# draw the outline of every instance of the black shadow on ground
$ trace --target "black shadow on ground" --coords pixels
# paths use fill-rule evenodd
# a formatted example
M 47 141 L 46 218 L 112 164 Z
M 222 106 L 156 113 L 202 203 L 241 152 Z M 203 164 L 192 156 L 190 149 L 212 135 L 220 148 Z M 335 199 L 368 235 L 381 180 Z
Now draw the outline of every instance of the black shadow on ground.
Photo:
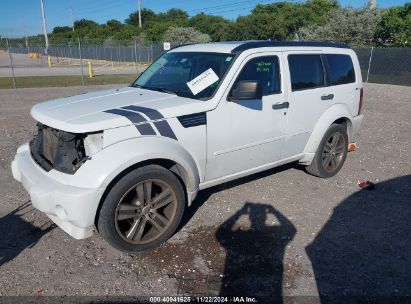
M 52 221 L 47 221 L 39 227 L 33 225 L 22 218 L 26 214 L 34 211 L 34 209 L 29 201 L 14 210 L 0 219 L 0 266 L 12 260 L 20 254 L 25 249 L 33 246 L 47 233 L 56 226 L 50 222 Z
M 220 296 L 244 296 L 255 297 L 268 300 L 273 303 L 282 303 L 282 292 L 283 262 L 284 252 L 287 245 L 293 238 L 296 232 L 296 229 L 291 222 L 271 205 L 246 202 L 243 207 L 219 227 L 216 233 L 216 237 L 220 244 L 226 251 L 226 258 L 224 272 L 220 292 Z M 246 228 L 243 221 L 239 222 L 241 217 L 247 217 L 249 224 Z
M 312 264 L 320 297 L 322 303 L 341 303 L 369 301 L 373 303 L 411 303 L 411 297 L 403 298 L 411 293 L 411 174 L 377 184 L 374 190 L 362 190 L 350 196 L 337 206 L 329 220 L 306 250 Z
M 228 182 L 212 187 L 199 191 L 198 195 L 189 208 L 185 212 L 177 232 L 187 224 L 195 214 L 200 207 L 206 202 L 212 194 L 244 184 L 250 182 L 284 171 L 292 168 L 300 170 L 300 166 L 296 163 L 290 163 L 261 172 L 257 173 L 244 177 Z

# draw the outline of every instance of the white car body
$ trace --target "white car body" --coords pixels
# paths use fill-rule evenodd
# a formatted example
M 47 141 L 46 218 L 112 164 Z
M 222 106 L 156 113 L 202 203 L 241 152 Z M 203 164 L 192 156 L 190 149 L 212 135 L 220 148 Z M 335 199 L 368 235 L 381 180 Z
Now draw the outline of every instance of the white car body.
M 174 164 L 171 169 L 181 177 L 185 184 L 188 205 L 192 202 L 199 190 L 293 161 L 309 165 L 327 128 L 335 121 L 343 119 L 347 125 L 349 140 L 352 141 L 361 124 L 363 117 L 359 112 L 360 90 L 362 86 L 361 72 L 356 55 L 350 48 L 334 47 L 327 44 L 307 45 L 280 44 L 245 48 L 246 42 L 185 45 L 169 52 L 201 52 L 230 53 L 238 47 L 245 47 L 237 55 L 214 95 L 207 101 L 187 98 L 160 92 L 131 87 L 91 93 L 58 99 L 38 104 L 32 108 L 31 115 L 37 121 L 52 128 L 73 133 L 87 133 L 104 131 L 101 139 L 88 136 L 86 150 L 89 159 L 82 164 L 74 174 L 67 174 L 54 169 L 47 171 L 34 161 L 28 143 L 19 147 L 11 168 L 14 178 L 22 183 L 29 194 L 34 207 L 48 215 L 55 223 L 74 238 L 81 239 L 92 235 L 97 212 L 105 192 L 121 173 L 131 167 L 147 162 L 155 163 L 159 160 Z M 357 78 L 354 83 L 336 86 L 331 86 L 292 92 L 287 56 L 294 53 L 303 54 L 345 54 L 351 57 Z M 231 87 L 241 69 L 251 58 L 270 55 L 278 56 L 281 74 L 281 93 L 262 97 L 262 108 L 258 110 L 226 99 Z M 289 108 L 273 111 L 273 105 L 289 101 Z M 325 101 L 320 99 L 325 94 L 333 94 L 336 98 Z

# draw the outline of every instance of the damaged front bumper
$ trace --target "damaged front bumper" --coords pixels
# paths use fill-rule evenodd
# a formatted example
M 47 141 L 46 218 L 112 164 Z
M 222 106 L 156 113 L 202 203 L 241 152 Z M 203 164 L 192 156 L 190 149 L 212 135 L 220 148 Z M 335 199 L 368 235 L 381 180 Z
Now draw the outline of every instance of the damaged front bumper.
M 70 181 L 74 176 L 59 172 L 53 169 L 48 172 L 41 167 L 33 159 L 30 152 L 29 145 L 26 144 L 19 147 L 16 156 L 11 165 L 13 177 L 20 182 L 29 194 L 32 203 L 34 207 L 44 213 L 63 230 L 76 239 L 83 239 L 89 237 L 93 234 L 94 222 L 99 202 L 105 189 L 95 189 L 81 188 L 70 185 Z

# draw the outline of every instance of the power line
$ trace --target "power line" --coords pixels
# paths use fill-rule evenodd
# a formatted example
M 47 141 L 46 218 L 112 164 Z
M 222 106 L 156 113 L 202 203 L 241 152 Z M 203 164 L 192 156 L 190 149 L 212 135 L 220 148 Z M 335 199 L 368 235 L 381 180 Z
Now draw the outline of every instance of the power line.
M 87 5 L 82 5 L 81 8 L 87 10 L 91 9 L 95 9 L 97 7 L 101 7 L 108 4 L 112 5 L 113 3 L 113 1 L 111 0 L 105 0 L 107 1 L 102 0 L 98 0 L 92 1 L 94 0 L 88 0 L 86 4 Z
M 257 0 L 247 0 L 245 1 L 240 1 L 232 3 L 221 5 L 216 6 L 212 6 L 190 10 L 187 12 L 201 12 L 211 10 L 224 8 L 234 6 L 236 6 L 240 4 L 254 3 L 256 4 L 260 2 L 265 2 L 269 1 L 272 2 L 272 0 L 261 1 Z
M 218 15 L 224 13 L 239 11 L 245 10 L 249 10 L 255 8 L 255 5 L 251 6 L 249 6 L 245 7 L 232 9 L 219 11 L 214 12 L 210 12 L 207 14 L 214 15 Z
M 189 10 L 185 10 L 189 13 L 213 11 L 240 5 L 241 4 L 258 4 L 264 2 L 264 3 L 268 2 L 272 2 L 272 0 L 247 0 L 243 1 L 237 1 L 233 3 L 230 3 L 222 5 L 215 6 L 211 6 Z M 118 3 L 113 4 L 111 0 L 109 4 L 105 2 L 101 3 L 97 6 L 92 7 L 88 7 L 77 10 L 77 15 L 83 16 L 86 14 L 88 15 L 94 13 L 107 10 L 111 8 L 115 8 L 121 6 L 130 5 L 126 2 Z M 242 7 L 235 10 L 246 9 L 250 7 Z M 150 9 L 154 7 L 151 6 L 146 8 Z M 105 15 L 103 16 L 107 17 L 110 15 Z
M 120 3 L 117 3 L 113 4 L 113 1 L 109 1 L 111 2 L 104 5 L 99 4 L 98 7 L 84 9 L 80 9 L 81 14 L 87 13 L 100 12 L 98 11 L 108 10 L 112 8 L 116 8 L 125 6 L 129 6 L 131 9 L 132 5 L 129 3 L 125 2 L 118 4 Z
M 227 12 L 243 10 L 252 8 L 260 4 L 266 4 L 277 3 L 281 1 L 266 0 L 260 1 L 262 0 L 246 0 L 244 1 L 238 1 L 236 2 L 223 5 L 213 6 L 207 7 L 200 9 L 196 9 L 188 11 L 189 12 L 203 12 L 213 14 L 223 13 Z M 241 4 L 248 4 L 248 6 L 240 7 L 234 9 L 224 10 L 224 8 L 229 8 L 238 6 Z M 300 0 L 290 0 L 287 2 L 291 2 L 298 3 L 302 1 Z
M 112 0 L 108 0 L 107 2 L 101 1 L 97 1 L 95 5 L 89 6 L 84 6 L 76 7 L 76 16 L 83 16 L 87 15 L 87 17 L 92 14 L 97 12 L 110 10 L 110 9 L 119 7 L 128 6 L 131 8 L 132 6 L 130 2 L 115 3 L 114 4 Z M 66 16 L 65 9 L 69 9 L 68 8 L 67 6 L 64 10 L 59 13 L 53 15 L 53 17 L 62 17 Z
M 185 10 L 192 15 L 196 13 L 203 12 L 207 14 L 214 15 L 237 11 L 248 10 L 254 8 L 258 4 L 265 4 L 271 3 L 276 0 L 250 0 L 238 1 L 237 1 L 220 5 L 208 6 L 201 8 L 192 9 L 190 10 Z M 76 8 L 76 15 L 80 20 L 79 16 L 83 17 L 88 16 L 86 18 L 98 12 L 105 11 L 109 10 L 110 8 L 114 8 L 126 6 L 130 6 L 130 10 L 132 11 L 132 7 L 129 1 L 119 1 L 115 3 L 111 0 L 100 0 L 94 1 L 92 0 L 87 3 L 89 6 L 83 6 L 79 8 Z M 141 16 L 141 10 L 142 10 L 140 0 L 137 0 L 138 8 L 139 6 L 138 12 L 140 12 L 139 21 L 139 27 L 142 23 Z M 69 8 L 71 13 L 71 23 L 74 31 L 74 23 L 73 8 Z M 59 16 L 63 17 L 62 13 L 58 13 L 52 16 L 54 17 Z M 110 18 L 110 15 L 105 14 L 99 16 L 102 17 Z M 301 0 L 292 0 L 289 2 L 301 2 Z

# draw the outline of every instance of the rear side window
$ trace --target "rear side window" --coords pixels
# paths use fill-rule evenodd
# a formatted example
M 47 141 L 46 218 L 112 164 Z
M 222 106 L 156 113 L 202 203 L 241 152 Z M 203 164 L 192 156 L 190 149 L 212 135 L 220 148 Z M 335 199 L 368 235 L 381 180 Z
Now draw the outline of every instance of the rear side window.
M 346 84 L 355 82 L 355 73 L 353 63 L 351 57 L 347 55 L 333 54 L 326 54 L 325 56 L 327 60 L 329 71 L 330 84 L 335 85 Z
M 322 62 L 321 55 L 288 55 L 288 61 L 290 70 L 292 91 L 308 89 L 319 87 L 323 87 L 325 83 L 324 71 Z
M 254 58 L 247 62 L 243 69 L 241 71 L 234 84 L 230 93 L 232 96 L 232 90 L 237 87 L 238 82 L 246 80 L 251 81 L 257 81 L 260 83 L 262 90 L 262 95 L 264 96 L 273 94 L 280 93 L 281 89 L 280 74 L 279 65 L 279 61 L 277 56 L 267 56 L 261 57 Z

